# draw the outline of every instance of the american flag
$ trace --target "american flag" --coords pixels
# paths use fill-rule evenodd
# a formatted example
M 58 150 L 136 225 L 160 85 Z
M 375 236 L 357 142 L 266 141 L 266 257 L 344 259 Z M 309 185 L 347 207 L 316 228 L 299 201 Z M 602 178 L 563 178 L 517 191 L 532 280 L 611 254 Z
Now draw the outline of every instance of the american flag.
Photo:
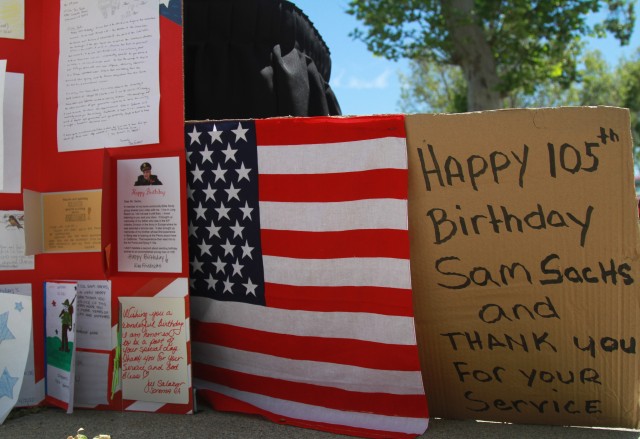
M 367 437 L 415 437 L 427 430 L 428 414 L 416 344 L 410 277 L 407 201 L 407 160 L 403 116 L 375 116 L 348 118 L 298 118 L 188 123 L 185 129 L 188 169 L 188 203 L 194 387 L 217 409 L 260 414 L 274 421 L 338 433 Z

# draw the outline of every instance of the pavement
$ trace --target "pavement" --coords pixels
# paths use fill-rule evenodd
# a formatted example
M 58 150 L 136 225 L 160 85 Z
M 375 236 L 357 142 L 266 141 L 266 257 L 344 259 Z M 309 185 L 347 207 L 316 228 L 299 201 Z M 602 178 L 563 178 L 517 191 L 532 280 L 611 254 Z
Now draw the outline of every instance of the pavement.
M 100 434 L 109 434 L 112 439 L 133 438 L 137 439 L 230 438 L 294 438 L 325 439 L 350 437 L 274 423 L 257 416 L 213 411 L 210 407 L 200 405 L 195 415 L 174 415 L 149 413 L 78 410 L 68 415 L 63 410 L 51 407 L 14 410 L 0 428 L 0 439 L 65 439 L 69 436 L 74 436 L 80 426 L 85 429 L 84 434 L 90 439 Z M 529 425 L 436 419 L 431 419 L 427 430 L 420 439 L 446 439 L 469 438 L 480 439 L 549 438 L 572 439 L 640 439 L 640 431 L 631 430 Z

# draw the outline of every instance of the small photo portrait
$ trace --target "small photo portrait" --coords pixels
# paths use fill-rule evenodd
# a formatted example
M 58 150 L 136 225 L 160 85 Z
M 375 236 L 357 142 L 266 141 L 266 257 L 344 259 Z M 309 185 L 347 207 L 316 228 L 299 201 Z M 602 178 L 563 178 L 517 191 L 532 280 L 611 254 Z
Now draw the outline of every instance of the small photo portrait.
M 134 184 L 136 186 L 161 185 L 163 184 L 156 175 L 152 174 L 152 167 L 149 162 L 145 162 L 141 164 L 140 169 L 143 175 L 138 176 Z

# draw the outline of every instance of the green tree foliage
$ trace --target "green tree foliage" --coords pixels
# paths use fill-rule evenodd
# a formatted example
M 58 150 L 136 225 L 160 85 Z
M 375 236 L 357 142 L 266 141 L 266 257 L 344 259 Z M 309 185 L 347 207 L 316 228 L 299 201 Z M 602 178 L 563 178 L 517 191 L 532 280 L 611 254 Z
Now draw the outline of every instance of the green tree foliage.
M 632 57 L 620 59 L 616 66 L 609 66 L 598 51 L 588 52 L 578 59 L 576 71 L 576 81 L 565 87 L 551 78 L 543 79 L 533 87 L 515 89 L 500 102 L 502 108 L 530 107 L 583 106 L 605 105 L 630 108 L 632 134 L 634 138 L 636 163 L 640 163 L 640 48 Z M 441 65 L 418 60 L 410 62 L 410 74 L 401 76 L 401 97 L 399 103 L 401 111 L 409 113 L 418 112 L 461 112 L 468 111 L 464 97 L 466 93 L 466 85 L 459 67 Z
M 391 59 L 407 58 L 438 66 L 431 69 L 443 69 L 447 66 L 457 66 L 466 86 L 466 101 L 468 110 L 478 110 L 500 108 L 508 97 L 512 97 L 521 91 L 528 96 L 536 94 L 537 85 L 547 80 L 566 88 L 577 79 L 577 60 L 581 50 L 581 38 L 587 35 L 601 36 L 610 31 L 623 44 L 628 43 L 635 21 L 634 0 L 349 0 L 348 11 L 364 24 L 364 29 L 356 29 L 351 35 L 364 41 L 373 53 Z M 599 11 L 603 8 L 608 10 L 606 18 L 596 26 L 588 26 L 587 15 Z

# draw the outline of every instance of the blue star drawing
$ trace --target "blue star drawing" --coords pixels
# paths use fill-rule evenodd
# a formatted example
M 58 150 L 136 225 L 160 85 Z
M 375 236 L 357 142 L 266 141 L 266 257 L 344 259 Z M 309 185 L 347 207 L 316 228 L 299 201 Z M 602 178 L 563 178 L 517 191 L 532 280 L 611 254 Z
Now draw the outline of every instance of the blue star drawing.
M 15 336 L 12 334 L 7 325 L 9 314 L 8 310 L 6 313 L 0 314 L 0 343 L 4 340 L 8 340 L 15 339 Z
M 16 302 L 15 305 L 15 310 L 19 311 L 20 313 L 24 308 L 22 302 Z
M 18 381 L 18 377 L 12 377 L 9 373 L 6 366 L 1 377 L 0 375 L 0 398 L 6 396 L 11 399 L 13 399 L 13 389 L 15 385 Z

